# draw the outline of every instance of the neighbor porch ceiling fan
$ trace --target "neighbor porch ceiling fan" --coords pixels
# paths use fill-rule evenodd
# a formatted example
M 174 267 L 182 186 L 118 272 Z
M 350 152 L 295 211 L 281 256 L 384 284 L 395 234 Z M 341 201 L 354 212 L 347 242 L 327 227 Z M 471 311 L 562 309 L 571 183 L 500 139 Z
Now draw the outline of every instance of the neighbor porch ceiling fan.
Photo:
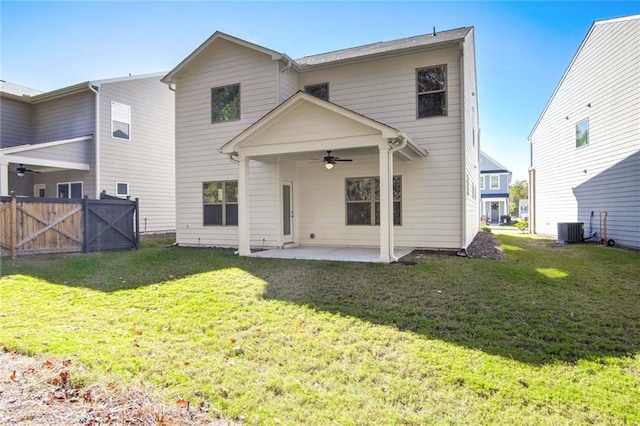
M 41 172 L 33 170 L 32 170 L 25 167 L 23 166 L 25 165 L 21 164 L 16 168 L 15 172 L 16 172 L 18 177 L 22 177 L 27 173 L 35 173 L 37 174 Z

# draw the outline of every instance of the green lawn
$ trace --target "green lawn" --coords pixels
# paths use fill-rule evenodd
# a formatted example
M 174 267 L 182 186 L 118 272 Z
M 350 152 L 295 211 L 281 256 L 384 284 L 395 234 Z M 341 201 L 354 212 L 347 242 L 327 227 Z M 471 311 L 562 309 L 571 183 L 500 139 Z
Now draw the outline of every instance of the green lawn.
M 183 397 L 195 406 L 204 400 L 211 403 L 211 411 L 231 420 L 245 415 L 247 424 L 555 424 L 640 424 L 640 253 L 590 245 L 556 246 L 550 242 L 519 235 L 500 235 L 506 257 L 501 261 L 440 256 L 414 266 L 363 264 L 241 258 L 221 250 L 166 247 L 158 242 L 147 242 L 140 251 L 83 255 L 50 255 L 2 261 L 0 285 L 0 345 L 26 353 L 70 357 L 88 366 L 92 380 L 117 381 L 125 385 L 142 385 L 170 404 Z

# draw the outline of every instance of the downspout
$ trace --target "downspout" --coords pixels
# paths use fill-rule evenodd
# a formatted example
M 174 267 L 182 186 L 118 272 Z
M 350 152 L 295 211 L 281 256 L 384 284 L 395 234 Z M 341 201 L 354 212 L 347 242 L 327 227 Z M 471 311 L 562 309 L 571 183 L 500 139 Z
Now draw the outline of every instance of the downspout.
M 287 58 L 287 64 L 284 68 L 280 70 L 279 67 L 280 62 L 278 60 L 277 64 L 276 83 L 277 83 L 276 92 L 276 105 L 279 105 L 281 102 L 281 75 L 283 74 L 292 67 L 292 60 L 289 58 Z M 285 58 L 280 58 L 283 59 Z
M 88 89 L 95 93 L 96 97 L 95 106 L 95 133 L 94 138 L 95 160 L 94 168 L 95 176 L 95 198 L 100 200 L 100 174 L 101 170 L 100 165 L 100 96 L 99 91 L 94 88 L 90 81 L 88 84 Z
M 401 142 L 395 146 L 393 141 L 390 144 L 391 146 L 389 150 L 389 170 L 390 174 L 389 178 L 390 186 L 389 196 L 391 200 L 389 207 L 389 217 L 390 223 L 388 227 L 389 242 L 390 248 L 390 258 L 392 262 L 397 262 L 399 259 L 395 255 L 395 240 L 394 235 L 393 212 L 393 154 L 407 146 L 408 136 L 404 132 L 400 132 L 397 137 Z
M 465 127 L 466 119 L 465 103 L 464 66 L 464 41 L 459 41 L 460 57 L 460 101 L 461 105 L 460 109 L 461 123 L 460 121 L 461 135 L 461 181 L 463 190 L 461 192 L 461 251 L 458 253 L 463 252 L 466 256 L 466 238 L 467 226 L 466 222 L 467 218 L 466 187 L 466 131 Z

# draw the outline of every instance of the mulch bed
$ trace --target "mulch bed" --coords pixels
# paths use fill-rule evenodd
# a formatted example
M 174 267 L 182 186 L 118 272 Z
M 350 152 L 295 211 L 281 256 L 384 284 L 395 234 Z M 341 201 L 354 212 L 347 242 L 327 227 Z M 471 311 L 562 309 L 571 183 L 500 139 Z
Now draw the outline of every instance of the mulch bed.
M 62 360 L 51 358 L 29 357 L 5 350 L 0 349 L 0 424 L 43 425 L 143 425 L 227 425 L 225 421 L 211 418 L 207 412 L 209 408 L 207 404 L 202 403 L 198 406 L 190 406 L 188 401 L 178 400 L 173 408 L 167 407 L 151 398 L 148 393 L 141 389 L 124 389 L 114 384 L 82 386 L 75 383 L 71 375 L 82 370 L 82 366 L 70 360 Z
M 408 255 L 401 258 L 399 262 L 401 264 L 410 265 L 418 263 L 422 263 L 442 257 L 449 257 L 454 256 L 500 260 L 504 257 L 500 242 L 496 238 L 494 234 L 487 232 L 479 232 L 466 250 L 466 257 L 464 253 L 448 250 L 415 250 Z
M 485 232 L 479 232 L 467 249 L 467 256 L 473 258 L 481 258 L 499 260 L 503 258 L 503 251 L 501 247 L 501 244 L 497 239 L 493 233 Z

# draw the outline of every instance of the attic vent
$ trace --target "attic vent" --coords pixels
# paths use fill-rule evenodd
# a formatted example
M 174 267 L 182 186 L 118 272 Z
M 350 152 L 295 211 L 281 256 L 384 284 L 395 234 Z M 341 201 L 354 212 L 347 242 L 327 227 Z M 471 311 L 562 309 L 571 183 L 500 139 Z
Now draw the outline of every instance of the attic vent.
M 557 240 L 559 243 L 564 244 L 582 242 L 584 239 L 584 223 L 557 223 L 557 231 L 558 235 Z

